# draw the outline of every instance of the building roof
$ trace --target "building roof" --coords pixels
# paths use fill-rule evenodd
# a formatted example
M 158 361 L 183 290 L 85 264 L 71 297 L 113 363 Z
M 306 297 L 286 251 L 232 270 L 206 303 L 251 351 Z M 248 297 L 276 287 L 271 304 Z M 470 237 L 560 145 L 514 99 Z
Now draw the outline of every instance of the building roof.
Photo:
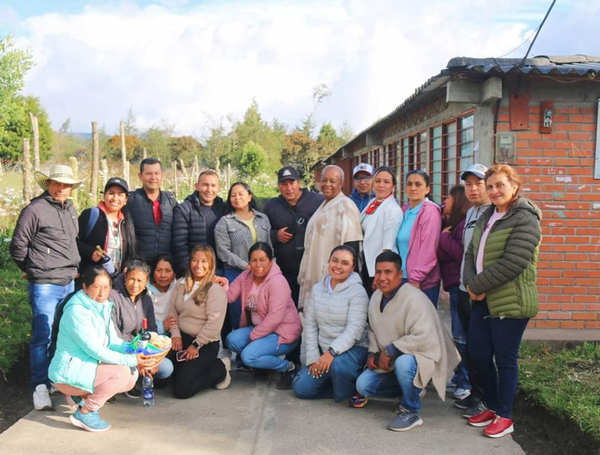
M 490 76 L 512 73 L 554 75 L 562 76 L 566 75 L 595 77 L 600 74 L 600 56 L 573 55 L 571 56 L 537 56 L 527 59 L 523 64 L 523 59 L 454 57 L 449 61 L 446 68 L 441 70 L 439 74 L 432 77 L 419 87 L 395 109 L 389 114 L 379 120 L 358 134 L 329 157 L 316 164 L 313 168 L 317 167 L 322 163 L 342 154 L 344 149 L 368 133 L 401 115 L 408 113 L 411 109 L 422 105 L 435 96 L 437 89 L 445 85 L 454 73 L 465 72 L 477 73 Z
M 581 55 L 575 55 L 571 56 L 537 56 L 530 59 L 526 59 L 522 66 L 522 59 L 468 58 L 470 57 L 457 57 L 450 60 L 447 66 L 448 69 L 454 71 L 463 69 L 469 71 L 494 74 L 501 73 L 518 72 L 526 74 L 549 74 L 566 75 L 570 74 L 582 76 L 585 75 L 595 75 L 600 72 L 600 57 Z

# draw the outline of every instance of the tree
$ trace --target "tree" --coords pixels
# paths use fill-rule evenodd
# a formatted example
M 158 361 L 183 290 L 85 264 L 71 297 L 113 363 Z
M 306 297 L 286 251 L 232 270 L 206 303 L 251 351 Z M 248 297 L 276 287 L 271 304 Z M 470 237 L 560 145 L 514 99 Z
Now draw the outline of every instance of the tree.
M 160 159 L 164 166 L 168 166 L 172 160 L 169 143 L 174 131 L 174 126 L 170 125 L 163 121 L 161 125 L 154 125 L 145 130 L 141 137 L 147 150 L 148 157 L 154 157 Z M 139 157 L 134 156 L 134 160 Z M 141 150 L 139 155 L 141 158 Z
M 339 136 L 341 140 L 343 145 L 347 143 L 352 139 L 354 138 L 355 134 L 353 130 L 350 125 L 346 122 L 343 122 L 339 130 Z
M 237 166 L 241 176 L 246 177 L 255 177 L 264 172 L 264 166 L 266 162 L 266 154 L 263 148 L 258 144 L 253 141 L 249 141 L 243 147 L 239 156 Z
M 38 124 L 40 139 L 40 157 L 43 161 L 48 158 L 52 149 L 53 141 L 53 134 L 47 113 L 41 105 L 39 98 L 28 96 L 17 95 L 14 100 L 14 105 L 12 109 L 12 114 L 6 121 L 4 128 L 4 133 L 0 140 L 0 157 L 4 159 L 13 160 L 18 160 L 21 156 L 23 148 L 23 138 L 28 137 L 33 139 L 33 129 L 29 113 L 33 113 L 38 119 Z
M 17 96 L 24 86 L 24 77 L 27 72 L 33 65 L 33 60 L 30 52 L 16 49 L 11 36 L 8 35 L 0 39 L 0 144 L 7 140 L 7 126 L 9 122 L 18 122 L 18 117 L 23 113 L 19 111 Z M 12 153 L 3 148 L 3 153 L 12 156 Z
M 194 161 L 194 155 L 199 155 L 201 148 L 201 144 L 196 139 L 191 136 L 183 136 L 170 138 L 168 145 L 171 153 L 171 159 L 182 159 L 187 165 Z
M 127 153 L 127 157 L 129 161 L 135 160 L 140 161 L 143 151 L 144 143 L 138 137 L 126 135 L 125 138 L 125 145 Z M 112 160 L 120 161 L 121 157 L 121 140 L 120 135 L 114 135 L 107 139 L 107 157 Z
M 132 136 L 139 136 L 139 130 L 137 126 L 137 120 L 134 114 L 131 105 L 128 111 L 126 119 L 124 122 L 124 127 L 125 135 Z

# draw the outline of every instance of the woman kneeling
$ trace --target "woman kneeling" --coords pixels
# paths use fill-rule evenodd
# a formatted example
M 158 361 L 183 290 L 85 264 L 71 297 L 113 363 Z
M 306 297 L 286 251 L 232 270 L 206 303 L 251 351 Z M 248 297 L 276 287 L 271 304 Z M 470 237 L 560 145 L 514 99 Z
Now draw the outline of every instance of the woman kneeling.
M 174 376 L 173 391 L 177 398 L 188 398 L 209 387 L 224 389 L 229 386 L 231 379 L 229 372 L 230 359 L 218 359 L 220 333 L 225 319 L 227 304 L 225 292 L 218 284 L 214 284 L 216 265 L 215 253 L 210 246 L 200 245 L 192 250 L 186 276 L 178 281 L 171 295 L 169 306 L 169 319 L 173 321 L 171 328 L 173 351 L 177 352 L 177 361 Z
M 354 395 L 354 401 L 363 398 L 356 396 L 356 380 L 364 368 L 368 354 L 367 327 L 367 309 L 369 300 L 359 275 L 353 271 L 357 255 L 351 247 L 342 245 L 333 249 L 329 261 L 329 273 L 323 281 L 313 286 L 309 302 L 305 309 L 306 366 L 301 369 L 293 384 L 293 389 L 296 396 L 305 399 L 333 397 L 336 402 L 348 399 Z
M 234 302 L 241 297 L 243 311 L 241 317 L 240 328 L 227 335 L 226 343 L 230 350 L 241 355 L 241 359 L 246 366 L 259 369 L 273 370 L 291 376 L 295 368 L 293 363 L 279 358 L 290 352 L 297 346 L 302 329 L 301 321 L 291 296 L 291 290 L 279 267 L 273 261 L 273 254 L 271 246 L 263 242 L 258 242 L 249 249 L 250 269 L 245 271 L 231 283 L 227 292 L 228 302 Z
M 82 281 L 83 289 L 72 296 L 65 304 L 59 327 L 56 350 L 49 369 L 49 376 L 56 388 L 66 395 L 67 402 L 77 409 L 70 417 L 70 421 L 76 426 L 92 432 L 101 432 L 110 429 L 111 425 L 99 417 L 98 412 L 109 398 L 119 393 L 127 392 L 134 387 L 138 374 L 136 367 L 140 369 L 149 368 L 154 362 L 141 354 L 125 354 L 125 348 L 128 344 L 118 337 L 111 319 L 112 304 L 108 299 L 111 288 L 111 280 L 107 272 L 101 267 L 89 267 L 83 276 Z

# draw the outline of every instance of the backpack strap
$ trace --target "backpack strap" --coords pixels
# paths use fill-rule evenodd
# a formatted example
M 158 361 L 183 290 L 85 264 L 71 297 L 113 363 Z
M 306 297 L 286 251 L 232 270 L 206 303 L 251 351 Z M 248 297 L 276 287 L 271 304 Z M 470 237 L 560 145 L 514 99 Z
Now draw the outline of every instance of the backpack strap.
M 90 216 L 88 220 L 88 223 L 86 227 L 86 231 L 84 236 L 82 239 L 84 242 L 88 238 L 91 232 L 98 220 L 99 216 L 99 211 L 100 211 L 98 207 L 92 207 L 90 212 Z

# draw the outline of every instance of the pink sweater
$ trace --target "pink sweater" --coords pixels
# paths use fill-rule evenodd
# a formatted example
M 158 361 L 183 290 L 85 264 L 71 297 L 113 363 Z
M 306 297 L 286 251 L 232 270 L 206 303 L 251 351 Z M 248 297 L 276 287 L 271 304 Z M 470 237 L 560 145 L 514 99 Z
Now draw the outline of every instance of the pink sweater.
M 291 296 L 291 290 L 278 265 L 273 262 L 270 270 L 259 292 L 257 304 L 257 313 L 263 319 L 251 332 L 250 337 L 253 341 L 273 333 L 279 334 L 279 344 L 289 344 L 294 342 L 299 338 L 302 331 L 302 325 L 297 311 Z M 227 293 L 228 302 L 232 302 L 241 297 L 242 307 L 242 313 L 239 327 L 247 327 L 249 323 L 246 319 L 245 304 L 253 286 L 254 276 L 250 270 L 245 270 L 230 284 Z

